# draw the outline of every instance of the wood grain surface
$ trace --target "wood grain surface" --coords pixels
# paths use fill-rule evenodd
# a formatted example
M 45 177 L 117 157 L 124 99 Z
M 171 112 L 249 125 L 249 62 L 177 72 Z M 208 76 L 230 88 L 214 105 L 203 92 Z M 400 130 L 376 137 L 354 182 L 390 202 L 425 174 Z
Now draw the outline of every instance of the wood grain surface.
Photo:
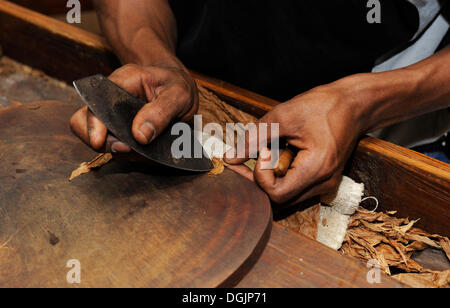
M 70 8 L 67 8 L 67 1 L 55 0 L 10 0 L 10 1 L 35 11 L 46 14 L 58 14 L 67 13 Z M 90 0 L 80 0 L 81 8 L 83 10 L 89 10 L 93 9 L 93 2 Z
M 374 138 L 369 138 L 361 141 L 347 169 L 348 174 L 364 183 L 369 189 L 368 193 L 380 198 L 382 208 L 400 210 L 400 214 L 414 218 L 421 217 L 421 226 L 430 231 L 441 230 L 448 235 L 449 225 L 448 215 L 449 211 L 448 195 L 450 190 L 448 166 L 417 153 Z M 4 0 L 0 0 L 0 30 L 0 42 L 6 55 L 31 66 L 42 70 L 52 76 L 70 83 L 74 80 L 95 73 L 108 74 L 120 64 L 103 38 L 15 5 Z M 253 283 L 245 286 L 270 286 L 277 284 L 288 286 L 287 282 L 292 282 L 292 286 L 299 284 L 291 279 L 290 271 L 295 272 L 297 265 L 289 260 L 290 253 L 280 253 L 283 245 L 291 247 L 300 247 L 304 239 L 278 232 L 286 240 L 278 240 L 276 234 L 272 235 L 271 243 L 264 253 L 257 266 L 251 273 Z M 276 101 L 211 78 L 192 72 L 197 82 L 212 91 L 228 103 L 251 113 L 256 116 L 260 116 L 278 104 Z M 330 265 L 317 258 L 315 272 L 334 272 Z M 305 247 L 311 246 L 316 255 L 321 255 L 326 248 L 315 242 L 309 242 Z M 305 275 L 302 279 L 306 286 L 311 279 L 311 285 L 316 285 L 317 281 Z M 345 257 L 335 252 L 330 253 L 333 259 L 342 261 Z M 336 275 L 336 279 L 351 280 L 352 271 L 348 271 L 348 277 Z M 292 250 L 292 256 L 300 252 Z M 321 281 L 326 286 L 327 280 Z M 37 49 L 41 52 L 31 52 Z
M 74 80 L 99 73 L 107 75 L 111 73 L 113 69 L 119 66 L 119 62 L 104 39 L 97 35 L 90 33 L 66 23 L 33 11 L 4 0 L 0 0 L 0 44 L 5 54 L 23 63 L 42 70 L 50 75 L 65 81 L 71 84 Z
M 368 268 L 357 260 L 339 254 L 335 251 L 313 240 L 285 228 L 275 222 L 272 231 L 271 238 L 266 249 L 258 262 L 250 273 L 238 284 L 237 288 L 257 288 L 261 287 L 268 288 L 340 288 L 401 288 L 406 287 L 392 278 L 384 275 L 381 276 L 381 284 L 370 284 L 367 280 Z
M 374 138 L 366 138 L 360 142 L 359 146 L 349 163 L 349 175 L 356 180 L 364 183 L 366 188 L 366 195 L 373 196 L 379 200 L 380 210 L 389 211 L 393 210 L 398 211 L 397 217 L 408 217 L 412 219 L 420 219 L 417 225 L 427 231 L 449 237 L 450 233 L 450 165 L 436 160 L 411 150 Z
M 112 162 L 98 170 L 69 182 L 67 177 L 81 162 L 90 160 L 95 154 L 71 134 L 67 121 L 75 108 L 67 104 L 55 102 L 38 102 L 0 111 L 0 237 L 0 248 L 6 241 L 6 246 L 0 249 L 0 287 L 68 287 L 66 280 L 66 263 L 72 259 L 80 260 L 82 268 L 82 287 L 206 287 L 233 286 L 250 270 L 262 252 L 268 240 L 272 221 L 268 197 L 255 185 L 229 170 L 219 176 L 184 174 L 155 166 L 127 163 Z

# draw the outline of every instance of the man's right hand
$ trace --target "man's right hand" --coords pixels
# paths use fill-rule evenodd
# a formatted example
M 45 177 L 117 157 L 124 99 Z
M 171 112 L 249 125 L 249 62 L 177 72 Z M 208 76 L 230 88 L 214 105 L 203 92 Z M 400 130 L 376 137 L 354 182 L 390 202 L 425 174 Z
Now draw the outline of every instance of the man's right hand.
M 149 102 L 138 113 L 133 121 L 132 132 L 135 139 L 140 143 L 144 145 L 151 143 L 173 120 L 189 121 L 198 110 L 198 94 L 195 81 L 185 69 L 172 67 L 156 66 L 141 66 L 130 64 L 122 67 L 109 76 L 110 80 L 133 95 Z M 107 129 L 101 121 L 94 116 L 87 106 L 77 111 L 72 117 L 70 123 L 73 132 L 84 142 L 95 150 L 104 153 L 110 152 L 115 153 L 128 153 L 132 151 L 127 145 L 122 143 L 112 136 L 108 135 Z

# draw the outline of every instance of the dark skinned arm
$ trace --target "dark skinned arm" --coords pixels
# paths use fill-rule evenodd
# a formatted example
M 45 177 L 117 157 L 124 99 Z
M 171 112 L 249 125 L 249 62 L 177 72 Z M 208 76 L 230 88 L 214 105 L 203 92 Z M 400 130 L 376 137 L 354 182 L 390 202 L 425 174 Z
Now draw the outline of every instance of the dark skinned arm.
M 167 0 L 96 0 L 95 3 L 101 26 L 108 40 L 124 66 L 114 72 L 109 78 L 114 82 L 129 92 L 149 102 L 136 116 L 133 123 L 132 131 L 135 138 L 140 144 L 147 144 L 154 140 L 167 126 L 173 120 L 189 121 L 198 109 L 198 96 L 196 84 L 185 67 L 175 56 L 175 49 L 177 37 L 176 22 Z M 85 107 L 76 112 L 71 120 L 72 130 L 87 144 L 96 150 L 102 152 L 127 153 L 131 151 L 129 147 L 111 136 L 107 136 L 107 128 Z
M 262 161 L 260 157 L 254 173 L 240 164 L 247 159 L 227 159 L 228 163 L 235 164 L 231 168 L 259 184 L 276 203 L 293 203 L 300 202 L 315 196 L 333 192 L 340 181 L 344 167 L 359 139 L 366 134 L 425 113 L 450 107 L 450 46 L 442 51 L 423 61 L 409 67 L 388 72 L 372 74 L 359 74 L 347 77 L 330 84 L 318 87 L 296 97 L 285 103 L 278 106 L 260 120 L 264 123 L 280 123 L 280 137 L 286 138 L 289 143 L 300 150 L 286 176 L 277 178 L 273 170 L 265 170 L 261 169 Z M 271 153 L 266 149 L 261 149 L 264 155 L 259 155 L 267 158 Z

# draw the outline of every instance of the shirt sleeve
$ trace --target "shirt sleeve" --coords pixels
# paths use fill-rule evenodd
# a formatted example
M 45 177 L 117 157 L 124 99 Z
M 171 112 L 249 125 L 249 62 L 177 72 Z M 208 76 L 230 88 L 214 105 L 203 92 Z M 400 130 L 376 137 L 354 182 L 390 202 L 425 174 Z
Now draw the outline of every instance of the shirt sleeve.
M 445 5 L 448 0 L 429 0 L 425 1 L 421 0 L 407 0 L 411 3 L 416 7 L 419 13 L 420 22 L 418 31 L 412 40 L 414 41 L 416 39 L 429 27 L 439 14 Z

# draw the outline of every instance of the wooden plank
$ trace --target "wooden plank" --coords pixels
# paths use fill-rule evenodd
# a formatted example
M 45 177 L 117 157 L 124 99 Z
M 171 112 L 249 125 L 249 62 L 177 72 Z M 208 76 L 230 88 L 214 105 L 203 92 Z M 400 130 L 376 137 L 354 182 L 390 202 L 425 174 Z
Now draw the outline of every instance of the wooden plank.
M 367 274 L 369 270 L 365 265 L 354 259 L 340 255 L 336 252 L 302 235 L 293 232 L 275 223 L 272 229 L 271 238 L 262 256 L 251 272 L 238 284 L 237 288 L 291 288 L 295 287 L 306 288 L 322 287 L 333 288 L 338 287 L 353 288 L 357 287 L 378 288 L 397 288 L 404 287 L 404 285 L 382 274 L 380 284 L 370 284 L 367 280 Z
M 450 165 L 433 159 L 421 154 L 375 138 L 365 138 L 360 144 L 349 165 L 349 174 L 352 178 L 365 183 L 368 195 L 375 196 L 380 201 L 380 210 L 397 210 L 399 217 L 409 217 L 413 219 L 421 218 L 417 225 L 429 232 L 446 236 L 450 236 Z
M 255 93 L 238 87 L 217 79 L 203 75 L 197 72 L 190 71 L 196 82 L 216 94 L 220 98 L 226 102 L 246 112 L 255 116 L 261 117 L 268 112 L 273 109 L 276 105 L 280 104 L 279 102 Z
M 63 82 L 59 81 L 29 67 L 21 64 L 5 56 L 0 58 L 0 100 L 7 105 L 14 105 L 14 100 L 23 103 L 44 100 L 58 100 L 73 104 L 80 107 L 85 105 L 83 101 L 72 87 Z
M 9 0 L 12 2 L 38 12 L 49 15 L 66 13 L 70 9 L 66 8 L 67 1 L 55 0 Z M 91 0 L 80 0 L 82 10 L 93 10 L 93 4 Z
M 3 53 L 20 62 L 41 70 L 52 76 L 70 83 L 74 80 L 97 73 L 110 74 L 114 68 L 118 67 L 119 63 L 104 39 L 97 35 L 82 30 L 60 21 L 22 7 L 8 1 L 0 0 L 0 45 L 3 49 Z

